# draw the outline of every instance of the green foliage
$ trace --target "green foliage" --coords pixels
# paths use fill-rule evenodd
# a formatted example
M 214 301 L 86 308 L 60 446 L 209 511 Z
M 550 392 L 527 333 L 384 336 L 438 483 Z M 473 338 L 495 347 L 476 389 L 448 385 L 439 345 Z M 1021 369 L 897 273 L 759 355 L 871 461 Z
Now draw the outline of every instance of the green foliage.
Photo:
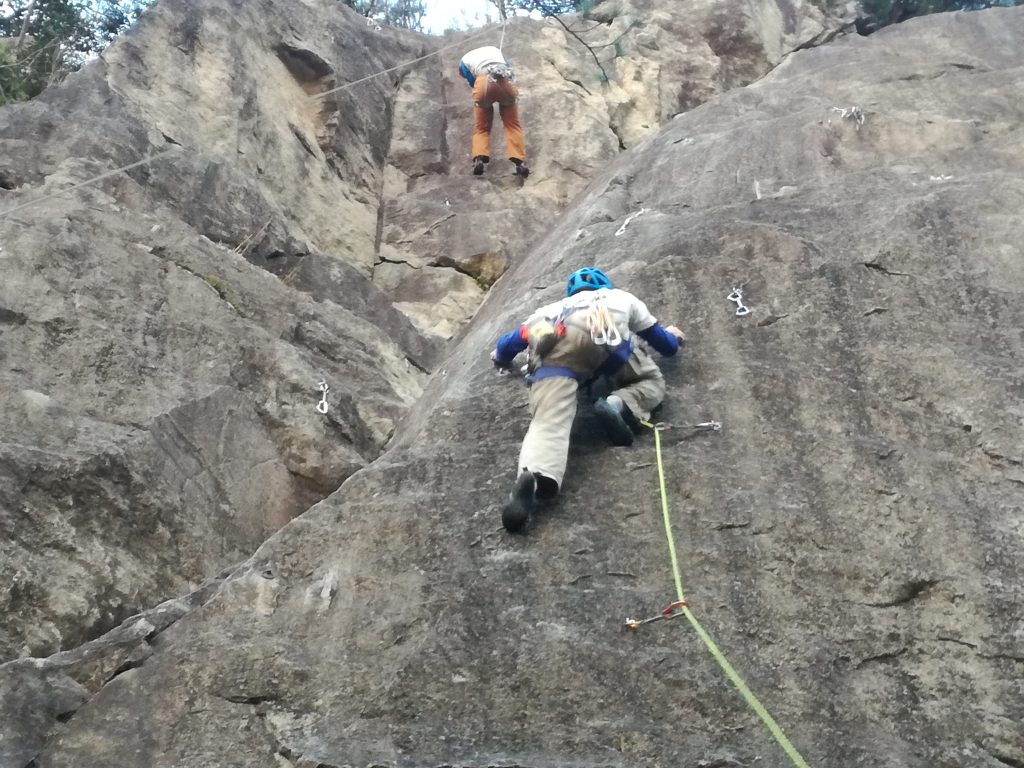
M 425 0 L 340 0 L 343 4 L 352 8 L 362 15 L 372 19 L 379 23 L 401 28 L 417 31 L 422 31 L 422 19 L 426 12 Z
M 857 29 L 862 34 L 868 34 L 882 27 L 903 21 L 909 18 L 940 12 L 981 10 L 999 6 L 1007 7 L 1024 4 L 1024 0 L 859 0 L 860 17 L 857 21 Z
M 504 5 L 507 11 L 522 10 L 528 12 L 535 12 L 545 16 L 554 16 L 588 11 L 594 4 L 593 0 L 504 0 Z
M 23 100 L 29 98 L 23 89 L 23 84 L 17 73 L 13 57 L 8 51 L 6 45 L 1 45 L 0 50 L 0 106 L 13 101 Z
M 121 32 L 133 23 L 140 13 L 156 0 L 7 0 L 0 4 L 0 103 L 31 98 L 72 71 L 78 69 L 88 57 L 99 52 Z

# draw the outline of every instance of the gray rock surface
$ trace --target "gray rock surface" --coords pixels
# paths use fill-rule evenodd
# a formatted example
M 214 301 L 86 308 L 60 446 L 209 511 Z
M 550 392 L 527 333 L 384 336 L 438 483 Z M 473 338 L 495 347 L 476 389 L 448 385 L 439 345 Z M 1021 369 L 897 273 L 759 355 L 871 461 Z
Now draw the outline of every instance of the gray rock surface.
M 689 111 L 615 160 L 494 289 L 381 458 L 352 475 L 339 490 L 275 534 L 201 605 L 149 640 L 142 664 L 116 675 L 67 719 L 85 695 L 74 676 L 55 688 L 35 767 L 146 766 L 781 766 L 789 764 L 682 620 L 657 623 L 631 633 L 621 629 L 626 616 L 652 615 L 674 597 L 649 436 L 630 449 L 607 448 L 586 412 L 579 419 L 564 493 L 522 538 L 503 534 L 497 518 L 527 421 L 525 390 L 492 371 L 486 354 L 495 337 L 537 304 L 558 295 L 567 271 L 593 261 L 691 335 L 683 359 L 664 363 L 671 394 L 659 417 L 678 426 L 665 435 L 667 483 L 688 597 L 696 613 L 812 766 L 1003 768 L 1024 762 L 1023 626 L 1022 383 L 1024 282 L 1019 254 L 1024 145 L 1021 139 L 1024 8 L 929 17 L 795 54 L 764 79 Z M 682 425 L 720 419 L 721 434 L 692 437 Z M 726 295 L 740 285 L 752 314 L 737 318 Z
M 612 0 L 596 6 L 590 18 L 567 16 L 563 21 L 516 18 L 446 50 L 403 78 L 395 100 L 393 129 L 382 191 L 382 225 L 374 280 L 422 332 L 451 339 L 473 313 L 494 280 L 543 233 L 554 218 L 621 150 L 632 146 L 676 114 L 697 105 L 713 95 L 756 80 L 791 51 L 833 35 L 853 19 L 853 2 L 836 2 L 821 8 L 811 3 L 761 3 L 756 7 L 715 2 L 688 3 L 685 8 L 658 0 Z M 518 184 L 506 159 L 503 131 L 496 113 L 491 140 L 492 161 L 482 179 L 470 176 L 471 91 L 456 71 L 465 48 L 499 43 L 515 70 L 520 93 L 520 111 L 532 173 L 525 187 Z
M 419 393 L 441 350 L 422 336 L 369 279 L 387 132 L 378 114 L 389 105 L 394 84 L 382 78 L 364 85 L 359 102 L 311 101 L 308 94 L 339 80 L 351 80 L 424 52 L 421 37 L 369 30 L 354 13 L 295 3 L 289 8 L 248 4 L 164 2 L 95 63 L 37 101 L 0 110 L 0 212 L 14 211 L 0 219 L 0 399 L 0 611 L 0 659 L 66 650 L 109 629 L 140 610 L 187 591 L 218 569 L 248 556 L 267 536 L 377 456 Z M 154 154 L 155 161 L 64 196 L 59 190 Z M 316 412 L 321 379 L 329 386 L 327 415 Z M 340 55 L 345 48 L 363 51 L 359 58 Z M 347 121 L 329 127 L 342 109 Z
M 504 29 L 506 47 L 520 72 L 534 177 L 524 188 L 496 172 L 480 180 L 466 174 L 471 114 L 466 86 L 454 73 L 466 46 L 501 41 L 501 27 L 447 40 L 373 26 L 334 0 L 261 2 L 164 0 L 95 62 L 31 103 L 0 109 L 0 431 L 0 612 L 0 659 L 72 649 L 148 606 L 188 590 L 217 570 L 250 554 L 268 535 L 378 456 L 439 360 L 441 341 L 460 333 L 489 288 L 583 186 L 624 147 L 679 109 L 761 73 L 784 51 L 843 24 L 849 9 L 811 10 L 796 28 L 760 24 L 746 11 L 734 16 L 744 46 L 701 55 L 685 97 L 661 86 L 692 53 L 694 31 L 677 45 L 681 20 L 647 1 L 605 5 L 588 40 L 619 44 L 597 49 L 611 81 L 603 85 L 588 53 L 553 21 L 517 20 Z M 320 380 L 328 383 L 331 405 L 326 418 L 314 411 Z M 723 14 L 709 5 L 692 11 L 689 21 Z M 60 191 L 107 173 L 110 177 L 65 195 Z M 639 69 L 657 88 L 636 90 Z M 732 56 L 757 66 L 727 64 Z M 142 162 L 121 175 L 111 170 Z

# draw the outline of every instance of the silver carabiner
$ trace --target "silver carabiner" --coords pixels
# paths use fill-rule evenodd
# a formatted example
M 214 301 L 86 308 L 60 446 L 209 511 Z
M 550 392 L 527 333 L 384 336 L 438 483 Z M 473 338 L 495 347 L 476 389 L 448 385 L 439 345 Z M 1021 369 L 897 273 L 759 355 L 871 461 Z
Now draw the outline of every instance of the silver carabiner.
M 741 288 L 734 287 L 728 296 L 728 300 L 737 304 L 737 308 L 735 312 L 735 316 L 744 316 L 750 313 L 751 309 L 743 304 L 743 294 Z
M 321 399 L 316 406 L 317 413 L 326 414 L 328 411 L 327 395 L 329 388 L 325 381 L 321 381 L 318 386 L 318 387 L 322 394 Z
M 623 341 L 616 325 L 612 324 L 606 331 L 606 344 L 609 346 L 618 347 Z

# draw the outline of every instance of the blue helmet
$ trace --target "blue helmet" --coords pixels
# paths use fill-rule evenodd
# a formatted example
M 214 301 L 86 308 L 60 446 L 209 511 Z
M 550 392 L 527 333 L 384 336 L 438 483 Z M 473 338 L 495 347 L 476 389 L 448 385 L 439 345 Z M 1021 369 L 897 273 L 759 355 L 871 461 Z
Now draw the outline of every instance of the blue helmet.
M 601 288 L 612 288 L 614 287 L 611 281 L 601 270 L 591 267 L 586 267 L 573 272 L 568 279 L 566 289 L 566 295 L 571 296 L 578 292 L 585 290 L 595 290 Z

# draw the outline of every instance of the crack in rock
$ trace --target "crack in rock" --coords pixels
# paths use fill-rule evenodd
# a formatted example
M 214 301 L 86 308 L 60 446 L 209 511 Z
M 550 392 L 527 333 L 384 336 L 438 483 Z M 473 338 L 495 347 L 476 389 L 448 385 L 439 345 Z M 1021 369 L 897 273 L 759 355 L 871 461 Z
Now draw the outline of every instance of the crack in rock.
M 861 604 L 871 607 L 880 608 L 886 608 L 893 607 L 905 604 L 920 596 L 940 582 L 936 579 L 917 579 L 906 582 L 898 587 L 894 597 L 888 600 L 877 602 L 866 602 Z
M 914 276 L 908 273 L 892 270 L 875 261 L 862 263 L 865 267 L 879 272 L 888 276 Z
M 894 660 L 900 657 L 906 653 L 908 648 L 904 646 L 891 651 L 887 651 L 861 659 L 860 661 L 856 663 L 855 668 L 859 669 L 868 664 L 874 662 L 881 662 Z

